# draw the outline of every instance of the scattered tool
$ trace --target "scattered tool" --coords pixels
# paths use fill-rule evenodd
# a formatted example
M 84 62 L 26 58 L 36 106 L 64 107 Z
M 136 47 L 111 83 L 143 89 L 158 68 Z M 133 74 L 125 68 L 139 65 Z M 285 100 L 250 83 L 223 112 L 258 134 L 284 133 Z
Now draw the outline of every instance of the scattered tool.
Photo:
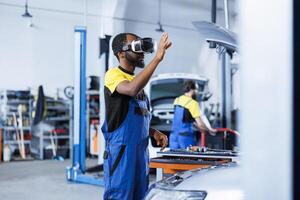
M 21 151 L 21 152 L 23 156 L 22 158 L 25 159 L 26 157 L 25 149 L 24 140 L 23 122 L 22 112 L 23 112 L 24 107 L 21 105 L 19 105 L 18 107 L 19 119 L 18 117 L 19 121 L 19 123 L 18 124 L 20 132 L 19 131 L 20 135 Z
M 205 168 L 225 163 L 234 162 L 239 160 L 239 153 L 231 151 L 210 149 L 205 147 L 200 147 L 192 146 L 187 149 L 176 149 L 157 152 L 158 157 L 150 159 L 150 165 L 149 163 L 150 168 L 156 168 L 157 174 L 156 180 L 158 181 L 162 179 L 164 174 L 174 174 L 180 171 L 190 170 L 194 169 Z
M 18 127 L 16 115 L 17 114 L 13 113 L 13 117 L 14 125 L 16 132 L 16 137 L 18 145 L 19 153 L 22 159 L 26 158 L 25 157 L 23 153 L 22 153 L 23 151 L 21 150 L 22 146 L 21 144 L 19 132 Z
M 53 157 L 53 158 L 56 157 L 56 146 L 54 142 L 54 139 L 52 131 L 50 131 L 50 136 L 51 146 Z
M 56 160 L 62 161 L 65 159 L 61 156 L 58 156 L 57 153 L 57 135 L 55 130 L 54 130 L 50 131 L 50 133 L 51 147 L 53 155 L 53 159 Z M 55 145 L 54 138 L 56 139 L 56 143 Z

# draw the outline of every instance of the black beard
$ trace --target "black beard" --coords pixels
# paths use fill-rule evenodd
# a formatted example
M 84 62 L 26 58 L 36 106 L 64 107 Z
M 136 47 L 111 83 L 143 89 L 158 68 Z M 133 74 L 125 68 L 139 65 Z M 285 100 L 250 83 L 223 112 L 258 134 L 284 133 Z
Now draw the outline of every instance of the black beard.
M 197 100 L 197 98 L 196 94 L 193 94 L 192 97 L 192 99 Z
M 135 67 L 142 68 L 144 68 L 145 64 L 143 59 L 139 59 L 139 57 L 133 53 L 133 56 L 131 53 L 127 52 L 125 52 L 125 56 L 129 63 Z

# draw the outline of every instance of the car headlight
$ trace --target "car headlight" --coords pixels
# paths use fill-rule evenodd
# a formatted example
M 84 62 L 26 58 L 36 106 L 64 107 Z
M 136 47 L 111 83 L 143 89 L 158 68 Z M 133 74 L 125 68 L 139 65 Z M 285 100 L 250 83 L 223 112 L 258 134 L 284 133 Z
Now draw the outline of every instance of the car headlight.
M 177 190 L 161 188 L 154 188 L 150 190 L 145 199 L 146 200 L 204 200 L 207 194 L 207 192 L 205 191 L 193 191 Z

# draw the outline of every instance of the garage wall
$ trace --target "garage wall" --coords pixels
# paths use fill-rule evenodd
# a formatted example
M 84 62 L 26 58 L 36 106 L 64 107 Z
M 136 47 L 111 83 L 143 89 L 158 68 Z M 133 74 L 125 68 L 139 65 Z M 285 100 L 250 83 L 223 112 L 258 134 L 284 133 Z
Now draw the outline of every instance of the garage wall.
M 73 77 L 74 71 L 73 67 L 74 53 L 74 26 L 79 25 L 84 25 L 85 21 L 84 14 L 84 0 L 66 0 L 62 1 L 56 0 L 49 1 L 35 0 L 29 1 L 29 11 L 33 16 L 33 27 L 29 27 L 26 20 L 21 16 L 24 12 L 24 1 L 16 0 L 2 0 L 0 3 L 0 45 L 0 63 L 1 73 L 0 89 L 27 89 L 28 87 L 35 89 L 42 83 L 47 94 L 55 95 L 57 88 L 63 89 L 66 85 L 73 85 Z M 110 32 L 114 29 L 112 25 L 101 28 L 100 23 L 114 24 L 109 19 L 110 13 L 114 13 L 118 1 L 105 1 L 89 0 L 87 3 L 87 12 L 86 23 L 88 28 L 87 37 L 87 75 L 95 75 L 99 74 L 100 61 L 98 57 L 99 47 L 98 39 L 103 31 Z M 106 6 L 105 12 L 102 12 L 102 5 Z M 122 27 L 122 22 L 119 22 L 117 26 Z M 106 15 L 105 19 L 100 17 Z
M 85 0 L 54 0 L 50 1 L 36 0 L 29 0 L 29 10 L 33 17 L 33 27 L 28 27 L 25 19 L 20 16 L 24 13 L 24 1 L 16 0 L 0 0 L 0 50 L 1 56 L 0 60 L 1 76 L 0 89 L 25 89 L 29 87 L 35 89 L 41 84 L 45 86 L 46 93 L 52 95 L 56 93 L 57 88 L 63 89 L 66 85 L 73 85 L 73 62 L 74 58 L 73 51 L 74 39 L 73 34 L 74 26 L 87 24 L 88 29 L 87 34 L 87 75 L 99 75 L 104 62 L 98 58 L 99 47 L 98 38 L 105 33 L 112 35 L 124 31 L 137 33 L 139 35 L 152 37 L 159 41 L 161 33 L 156 31 L 158 18 L 158 1 L 136 0 L 87 0 L 86 18 L 84 17 L 85 7 Z M 210 87 L 217 95 L 218 85 L 218 70 L 217 55 L 214 50 L 208 49 L 207 44 L 203 42 L 203 38 L 195 30 L 191 22 L 199 20 L 210 20 L 210 2 L 206 0 L 162 0 L 162 10 L 161 21 L 173 42 L 173 46 L 156 73 L 181 72 L 194 73 L 208 77 L 211 81 Z M 224 25 L 223 1 L 218 1 L 218 14 L 217 23 Z M 111 55 L 110 60 L 110 67 L 118 64 L 117 60 Z M 234 0 L 229 1 L 231 13 L 233 13 Z M 145 60 L 149 62 L 153 55 L 148 55 Z M 218 99 L 218 95 L 212 97 Z

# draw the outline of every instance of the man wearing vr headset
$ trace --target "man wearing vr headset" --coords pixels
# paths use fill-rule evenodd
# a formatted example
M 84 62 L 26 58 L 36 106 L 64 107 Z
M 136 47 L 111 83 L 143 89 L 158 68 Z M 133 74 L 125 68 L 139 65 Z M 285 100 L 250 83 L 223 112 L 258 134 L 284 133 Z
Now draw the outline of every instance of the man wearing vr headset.
M 163 59 L 167 50 L 171 45 L 167 33 L 163 33 L 158 46 L 156 54 L 149 64 L 145 68 L 144 58 L 144 54 L 154 52 L 155 44 L 151 38 L 141 38 L 134 34 L 130 33 L 121 33 L 114 37 L 112 44 L 113 51 L 119 62 L 119 66 L 111 69 L 105 75 L 105 90 L 106 118 L 102 128 L 106 143 L 104 158 L 104 174 L 105 186 L 104 199 L 118 199 L 127 200 L 136 199 L 138 200 L 143 199 L 148 188 L 148 174 L 149 170 L 148 165 L 149 160 L 148 145 L 149 135 L 155 138 L 158 144 L 165 148 L 168 143 L 167 136 L 156 130 L 149 127 L 150 122 L 149 101 L 143 90 L 158 65 Z M 138 75 L 134 76 L 135 67 L 144 68 Z

